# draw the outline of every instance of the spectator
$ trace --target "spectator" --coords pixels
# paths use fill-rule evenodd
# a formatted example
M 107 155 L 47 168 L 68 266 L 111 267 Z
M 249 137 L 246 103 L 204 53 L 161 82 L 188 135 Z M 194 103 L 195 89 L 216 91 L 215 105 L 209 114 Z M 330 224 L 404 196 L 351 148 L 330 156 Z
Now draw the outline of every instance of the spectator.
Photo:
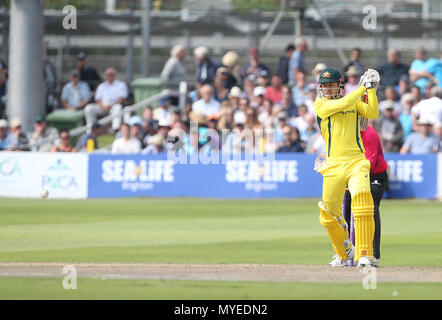
M 411 93 L 407 93 L 402 96 L 401 103 L 401 109 L 402 111 L 399 117 L 399 120 L 401 124 L 403 131 L 403 140 L 405 141 L 413 130 L 413 123 L 411 111 L 414 101 L 413 95 Z
M 290 44 L 286 47 L 284 55 L 280 57 L 278 64 L 278 74 L 280 75 L 283 84 L 287 84 L 289 80 L 288 75 L 290 58 L 292 54 L 295 50 L 295 46 L 292 44 Z
M 223 80 L 225 88 L 227 88 L 229 91 L 232 87 L 237 86 L 238 86 L 238 82 L 239 83 L 236 78 L 226 67 L 223 66 L 219 68 L 218 69 L 216 73 L 216 77 L 219 76 Z
M 264 71 L 267 75 L 270 75 L 270 69 L 265 64 L 260 62 L 259 52 L 258 48 L 254 47 L 252 48 L 251 48 L 249 52 L 250 62 L 243 68 L 242 75 L 242 79 L 244 79 L 248 77 L 253 80 L 254 80 L 255 84 L 258 84 L 258 79 Z
M 306 82 L 306 74 L 303 72 L 297 72 L 296 77 L 296 84 L 292 89 L 292 93 L 293 101 L 296 105 L 300 105 L 305 103 L 305 102 L 308 98 L 308 88 Z
M 439 152 L 440 142 L 440 138 L 431 132 L 432 124 L 428 119 L 422 118 L 417 121 L 417 132 L 412 132 L 408 137 L 405 142 L 400 151 L 401 154 L 411 153 L 412 154 L 423 154 L 435 152 Z
M 364 68 L 360 62 L 361 50 L 360 48 L 353 48 L 350 53 L 350 56 L 349 63 L 345 66 L 344 71 L 345 76 L 346 74 L 352 66 L 353 67 L 354 67 L 358 73 L 359 76 L 363 74 L 364 72 Z M 344 80 L 347 82 L 348 82 L 348 78 Z
M 414 108 L 413 106 L 412 112 L 413 122 L 416 123 L 416 120 L 422 117 L 429 120 L 433 124 L 440 122 L 442 122 L 442 89 L 436 86 L 431 89 L 431 97 L 427 99 L 420 101 Z
M 409 68 L 406 64 L 401 63 L 400 59 L 400 55 L 398 51 L 394 48 L 390 48 L 387 52 L 387 63 L 381 65 L 375 68 L 379 73 L 381 78 L 380 83 L 380 89 L 384 90 L 386 87 L 391 86 L 395 87 L 398 83 L 402 75 L 407 75 Z
M 308 111 L 308 112 L 314 114 L 314 102 L 316 101 L 317 95 L 317 84 L 314 82 L 313 82 L 308 85 L 308 97 L 306 101 L 305 102 L 306 107 L 307 105 Z
M 427 69 L 428 72 L 435 77 L 436 83 L 439 87 L 440 88 L 442 88 L 442 53 L 441 53 L 439 61 L 438 59 L 429 59 L 430 61 L 428 62 Z
M 70 134 L 69 130 L 65 129 L 61 129 L 59 133 L 59 144 L 52 147 L 51 152 L 70 152 L 74 153 L 77 152 L 76 148 L 72 147 L 71 144 L 70 138 Z
M 277 104 L 282 107 L 282 110 L 286 112 L 289 118 L 290 119 L 291 119 L 297 116 L 297 109 L 296 105 L 293 101 L 291 91 L 289 87 L 285 85 L 281 87 L 281 101 Z
M 120 128 L 121 136 L 120 138 L 115 139 L 112 145 L 112 153 L 114 154 L 121 153 L 128 154 L 139 153 L 141 150 L 141 144 L 139 140 L 130 136 L 130 129 L 129 124 L 125 123 L 122 123 Z
M 151 106 L 147 106 L 144 111 L 143 114 L 143 120 L 153 120 L 153 110 Z
M 195 112 L 200 112 L 208 116 L 214 115 L 218 115 L 221 106 L 219 102 L 214 99 L 213 98 L 213 90 L 211 86 L 206 84 L 201 89 L 201 99 L 197 100 L 192 106 L 192 111 Z
M 90 133 L 86 132 L 81 135 L 76 145 L 75 149 L 79 152 L 92 152 L 99 149 L 97 138 L 98 135 L 101 134 L 103 127 L 98 123 L 94 123 L 92 126 L 91 131 Z
M 79 80 L 85 82 L 89 85 L 91 91 L 95 91 L 95 90 L 98 85 L 98 84 L 102 82 L 102 80 L 95 68 L 87 64 L 87 59 L 85 53 L 84 54 L 83 52 L 78 55 L 77 60 L 77 69 L 79 73 Z
M 251 102 L 250 101 L 250 106 L 251 106 L 258 109 L 259 108 L 261 108 L 263 103 L 266 90 L 264 87 L 258 86 L 254 88 L 253 94 L 253 98 Z
M 300 132 L 302 132 L 306 130 L 307 124 L 305 118 L 308 113 L 308 109 L 306 105 L 304 104 L 297 106 L 297 117 L 291 119 L 290 124 L 292 126 L 297 127 Z
M 271 78 L 269 73 L 268 72 L 263 70 L 258 77 L 257 84 L 259 86 L 261 86 L 265 88 L 270 85 L 270 78 Z
M 406 94 L 409 90 L 409 79 L 407 75 L 404 74 L 400 77 L 397 89 L 397 91 L 399 98 L 402 98 L 404 94 Z
M 257 109 L 250 107 L 245 111 L 246 116 L 245 127 L 254 131 L 257 129 L 261 129 L 262 127 L 261 123 L 258 120 Z
M 143 144 L 144 145 L 146 146 L 150 144 L 150 140 L 157 132 L 159 128 L 158 123 L 158 121 L 151 119 L 149 120 L 144 120 L 143 125 L 143 131 L 144 135 Z
M 219 131 L 226 130 L 232 130 L 234 127 L 234 113 L 233 109 L 225 109 L 220 113 L 220 117 L 218 122 L 217 124 L 217 128 Z
M 423 48 L 418 48 L 415 52 L 415 59 L 412 63 L 409 70 L 409 75 L 410 81 L 420 88 L 421 94 L 425 94 L 425 88 L 432 83 L 437 84 L 438 80 L 428 71 L 430 64 L 433 64 L 432 59 L 428 59 L 426 50 Z
M 38 116 L 34 123 L 34 131 L 28 136 L 30 146 L 32 151 L 46 152 L 50 152 L 52 147 L 52 141 L 56 139 L 59 136 L 57 128 L 48 127 L 47 122 L 44 116 Z M 48 140 L 45 142 L 43 141 Z
M 279 74 L 275 74 L 274 76 L 273 74 L 271 81 L 271 85 L 266 88 L 265 96 L 264 97 L 271 100 L 273 104 L 278 103 L 282 98 L 281 92 L 283 81 L 280 75 Z
M 274 134 L 275 132 L 275 137 L 276 151 L 283 144 L 284 140 L 283 128 L 287 125 L 288 125 L 288 117 L 287 112 L 283 111 L 279 111 L 276 115 L 277 123 L 275 127 Z
M 414 99 L 414 105 L 417 105 L 422 99 L 421 91 L 420 91 L 419 87 L 413 85 L 413 86 L 410 87 L 410 93 L 413 95 Z
M 317 63 L 313 70 L 312 69 L 311 73 L 314 78 L 315 83 L 317 86 L 319 79 L 319 77 L 323 70 L 327 68 L 327 66 L 323 63 Z
M 193 53 L 194 53 L 195 65 L 196 75 L 195 77 L 196 81 L 202 84 L 213 84 L 213 83 L 217 69 L 220 67 L 220 64 L 211 58 L 209 54 L 209 48 L 202 46 L 196 48 Z
M 144 140 L 144 134 L 142 130 L 142 126 L 143 122 L 141 117 L 137 115 L 135 115 L 130 118 L 129 122 L 130 130 L 130 134 L 131 138 L 133 138 L 138 139 L 140 143 L 142 148 L 143 148 Z
M 117 131 L 121 124 L 121 116 L 115 116 L 122 111 L 123 105 L 128 95 L 128 89 L 125 83 L 117 79 L 116 78 L 116 71 L 112 68 L 108 68 L 105 73 L 105 81 L 98 86 L 95 95 L 95 103 L 88 104 L 85 108 L 85 114 L 86 122 L 89 128 L 97 121 L 97 117 L 101 117 L 109 114 L 115 115 L 112 121 L 112 130 Z
M 253 97 L 253 92 L 256 86 L 253 80 L 249 78 L 245 78 L 247 79 L 244 79 L 243 88 L 242 97 L 248 98 L 250 101 Z
M 154 120 L 161 121 L 170 121 L 171 115 L 170 108 L 169 104 L 170 104 L 169 98 L 167 97 L 161 97 L 159 101 L 159 106 L 153 110 L 153 114 L 152 117 Z
M 288 83 L 291 87 L 296 84 L 297 74 L 299 72 L 306 74 L 307 69 L 305 64 L 304 55 L 308 48 L 307 42 L 305 38 L 301 37 L 296 39 L 295 43 L 296 49 L 292 54 L 289 61 L 289 68 L 288 77 L 289 81 Z
M 347 80 L 344 86 L 345 93 L 346 95 L 352 92 L 358 88 L 359 86 L 359 79 L 361 74 L 358 69 L 355 65 L 351 65 L 347 70 L 345 74 Z
M 394 112 L 394 108 L 393 104 L 390 100 L 389 103 L 385 105 L 382 111 L 382 115 L 379 121 L 379 134 L 382 146 L 385 152 L 398 152 L 401 147 L 403 139 L 403 132 L 401 124 L 399 120 L 395 117 Z
M 264 127 L 272 127 L 272 116 L 273 104 L 271 100 L 269 99 L 264 99 L 262 106 L 262 108 L 258 110 L 258 120 L 263 126 Z
M 229 51 L 223 56 L 222 61 L 222 65 L 227 69 L 227 73 L 226 88 L 229 89 L 233 87 L 234 86 L 238 86 L 240 85 L 242 81 L 241 76 L 241 67 L 238 65 L 239 61 L 239 56 L 237 52 L 233 51 Z
M 163 69 L 161 73 L 161 78 L 169 83 L 169 88 L 174 89 L 178 89 L 179 83 L 183 81 L 187 81 L 187 73 L 186 68 L 183 62 L 185 57 L 185 51 L 184 47 L 180 45 L 177 45 L 172 48 L 171 53 L 171 57 L 167 60 Z
M 229 93 L 228 96 L 228 105 L 233 109 L 235 109 L 239 108 L 239 103 L 241 96 L 242 93 L 240 88 L 236 86 L 231 88 Z
M 397 94 L 393 86 L 389 86 L 385 88 L 384 94 L 385 100 L 381 101 L 379 104 L 379 110 L 382 111 L 388 104 L 388 106 L 392 104 L 396 116 L 398 116 L 401 112 L 401 106 L 399 102 L 397 100 Z
M 157 134 L 151 138 L 151 142 L 150 143 L 147 147 L 143 149 L 142 153 L 145 154 L 157 154 L 165 152 L 166 150 L 164 146 L 164 138 L 161 134 Z
M 305 142 L 307 146 L 307 149 L 310 149 L 315 139 L 315 135 L 318 133 L 318 129 L 316 127 L 316 119 L 314 114 L 308 113 L 307 113 L 304 118 L 305 122 L 306 122 L 306 126 L 304 130 L 300 131 L 300 136 L 301 140 Z
M 299 137 L 299 132 L 297 128 L 295 127 L 293 128 L 288 125 L 287 125 L 282 128 L 284 138 L 282 146 L 280 146 L 277 150 L 277 152 L 304 152 L 304 148 L 301 141 Z
M 8 150 L 13 151 L 30 151 L 29 142 L 27 136 L 23 133 L 22 128 L 22 123 L 20 119 L 18 118 L 13 118 L 11 121 L 10 125 L 11 131 L 11 142 L 9 146 Z
M 220 103 L 227 100 L 229 91 L 225 86 L 223 78 L 219 74 L 215 77 L 214 82 L 214 99 Z
M 9 131 L 9 126 L 7 120 L 3 119 L 0 119 L 0 151 L 8 150 L 11 143 L 11 139 L 12 137 Z
M 64 85 L 61 96 L 61 100 L 63 108 L 70 110 L 79 110 L 84 108 L 88 103 L 91 97 L 91 92 L 89 87 L 87 83 L 79 80 L 79 74 L 77 70 L 73 70 L 70 74 L 68 83 Z

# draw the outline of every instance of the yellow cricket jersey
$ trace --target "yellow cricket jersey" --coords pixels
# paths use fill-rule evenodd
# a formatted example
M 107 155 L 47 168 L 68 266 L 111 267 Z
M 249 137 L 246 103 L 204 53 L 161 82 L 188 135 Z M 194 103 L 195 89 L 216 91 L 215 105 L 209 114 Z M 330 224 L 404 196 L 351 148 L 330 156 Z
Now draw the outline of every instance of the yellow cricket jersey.
M 357 90 L 340 99 L 328 99 L 324 97 L 316 100 L 314 104 L 314 109 L 316 114 L 316 118 L 326 144 L 326 154 L 327 158 L 337 158 L 351 156 L 363 153 L 364 155 L 365 151 L 360 134 L 359 121 L 359 115 L 371 119 L 376 119 L 379 115 L 379 108 L 375 89 L 368 89 L 368 103 L 365 103 L 360 99 L 366 90 L 365 86 L 360 86 Z

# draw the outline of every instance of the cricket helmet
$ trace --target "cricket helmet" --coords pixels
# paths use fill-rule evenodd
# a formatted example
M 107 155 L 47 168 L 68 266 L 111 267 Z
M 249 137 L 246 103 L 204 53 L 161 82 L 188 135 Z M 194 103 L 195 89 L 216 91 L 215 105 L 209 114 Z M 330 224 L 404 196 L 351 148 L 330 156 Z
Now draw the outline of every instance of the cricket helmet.
M 327 83 L 332 83 L 336 82 L 338 83 L 343 82 L 343 77 L 341 73 L 336 69 L 332 68 L 326 68 L 321 72 L 318 83 L 320 84 Z
M 337 83 L 337 87 L 335 89 L 334 87 L 335 93 L 332 97 L 328 98 L 334 99 L 341 98 L 343 93 L 344 85 L 344 80 L 342 74 L 337 69 L 328 67 L 323 70 L 320 74 L 318 83 L 319 85 L 319 93 L 320 97 L 324 97 L 325 95 L 322 86 L 324 84 L 333 83 Z

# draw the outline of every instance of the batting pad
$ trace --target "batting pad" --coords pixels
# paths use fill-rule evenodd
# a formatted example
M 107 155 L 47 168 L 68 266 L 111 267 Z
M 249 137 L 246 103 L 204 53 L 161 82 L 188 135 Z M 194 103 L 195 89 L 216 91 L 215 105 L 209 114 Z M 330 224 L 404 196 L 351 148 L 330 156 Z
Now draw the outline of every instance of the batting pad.
M 374 206 L 372 196 L 370 191 L 362 191 L 355 194 L 352 198 L 351 206 L 354 219 L 355 239 L 356 250 L 355 257 L 355 261 L 358 261 L 360 257 L 364 256 L 372 258 L 373 254 L 373 240 L 375 228 L 374 217 Z
M 321 224 L 325 227 L 329 235 L 330 241 L 331 239 L 332 246 L 336 254 L 338 254 L 341 259 L 347 259 L 347 255 L 346 250 L 344 246 L 344 243 L 346 239 L 346 232 L 343 227 L 339 223 L 336 218 L 321 207 L 318 202 L 318 206 L 320 210 L 320 215 L 319 219 Z

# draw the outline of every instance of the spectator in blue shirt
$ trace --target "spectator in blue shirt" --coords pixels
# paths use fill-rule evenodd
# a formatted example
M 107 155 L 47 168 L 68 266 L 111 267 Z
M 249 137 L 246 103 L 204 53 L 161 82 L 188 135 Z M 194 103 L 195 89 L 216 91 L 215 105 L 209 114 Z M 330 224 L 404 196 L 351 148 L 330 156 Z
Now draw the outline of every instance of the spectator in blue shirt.
M 295 41 L 296 50 L 292 54 L 289 61 L 288 79 L 289 79 L 288 85 L 293 87 L 296 83 L 296 76 L 298 72 L 302 72 L 305 74 L 307 70 L 304 58 L 304 52 L 308 50 L 307 41 L 302 36 Z
M 436 83 L 439 81 L 429 71 L 429 67 L 434 67 L 435 63 L 432 61 L 436 59 L 428 59 L 426 50 L 423 48 L 418 48 L 415 53 L 415 59 L 412 63 L 410 67 L 409 73 L 410 79 L 414 84 L 420 88 L 422 94 L 425 94 L 425 88 L 431 84 L 431 82 Z
M 87 147 L 88 142 L 91 138 L 93 142 L 93 150 L 97 150 L 99 148 L 98 146 L 97 137 L 100 133 L 102 126 L 98 123 L 94 123 L 92 126 L 91 132 L 89 133 L 87 132 L 82 135 L 79 139 L 76 146 L 76 150 L 79 152 L 84 152 L 89 151 Z
M 437 152 L 439 151 L 440 143 L 440 138 L 433 133 L 432 132 L 432 122 L 428 119 L 419 119 L 417 123 L 417 131 L 410 134 L 402 147 L 400 151 L 401 154 L 411 153 L 412 154 L 423 154 Z
M 91 92 L 89 87 L 87 83 L 79 80 L 79 74 L 77 70 L 73 70 L 70 74 L 69 78 L 69 82 L 63 87 L 61 96 L 62 104 L 65 109 L 72 110 L 80 110 L 84 108 L 88 103 L 91 97 Z
M 401 107 L 402 111 L 399 117 L 399 120 L 401 124 L 403 131 L 403 137 L 404 141 L 408 138 L 409 134 L 413 131 L 412 124 L 412 118 L 411 109 L 413 106 L 414 102 L 414 98 L 412 94 L 411 93 L 408 93 L 404 94 L 401 100 Z
M 11 144 L 11 135 L 9 131 L 9 126 L 7 120 L 3 119 L 0 119 L 0 151 L 8 150 Z

